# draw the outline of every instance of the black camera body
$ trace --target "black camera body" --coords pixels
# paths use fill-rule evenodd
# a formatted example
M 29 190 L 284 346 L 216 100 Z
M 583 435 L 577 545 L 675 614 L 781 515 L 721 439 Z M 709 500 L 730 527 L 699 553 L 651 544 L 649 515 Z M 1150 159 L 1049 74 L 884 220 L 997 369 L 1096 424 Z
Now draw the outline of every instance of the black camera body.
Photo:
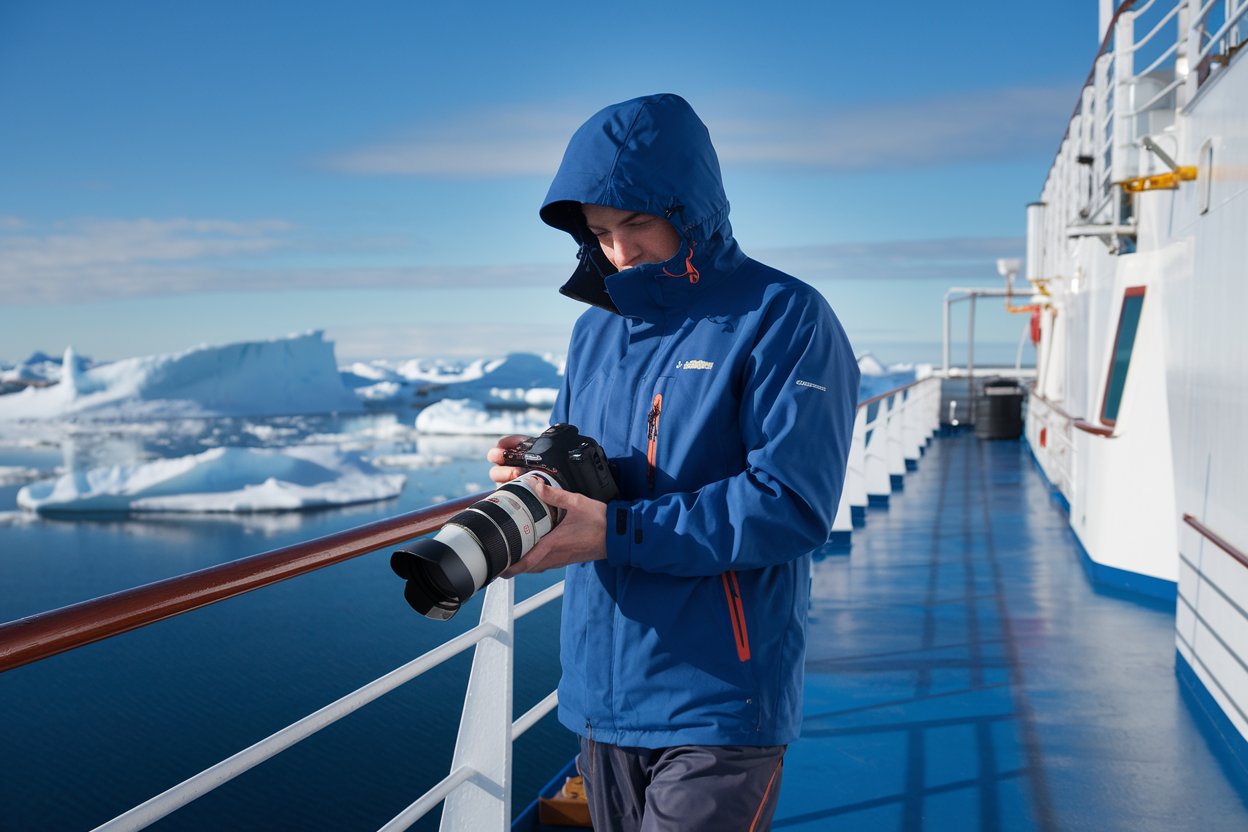
M 618 488 L 605 452 L 594 439 L 581 435 L 576 427 L 569 424 L 555 424 L 538 436 L 527 440 L 504 452 L 504 464 L 547 473 L 554 477 L 564 489 L 605 503 L 618 498 Z
M 548 487 L 571 491 L 605 503 L 618 497 L 618 489 L 608 460 L 601 446 L 569 424 L 558 424 L 504 452 L 505 464 L 525 469 L 522 474 L 451 518 L 433 537 L 423 538 L 392 554 L 391 569 L 407 582 L 404 596 L 413 609 L 431 619 L 446 620 L 453 616 L 464 602 L 528 552 L 561 521 L 563 512 L 541 501 L 533 485 L 540 481 Z

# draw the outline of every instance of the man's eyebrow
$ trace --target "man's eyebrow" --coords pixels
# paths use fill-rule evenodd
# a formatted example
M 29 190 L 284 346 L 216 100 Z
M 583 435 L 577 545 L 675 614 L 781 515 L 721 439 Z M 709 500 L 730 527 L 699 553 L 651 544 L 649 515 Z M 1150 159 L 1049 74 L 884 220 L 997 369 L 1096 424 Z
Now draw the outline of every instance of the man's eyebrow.
M 621 218 L 616 224 L 619 225 L 627 224 L 639 216 L 644 216 L 643 212 L 637 211 L 629 214 Z M 592 230 L 607 230 L 607 226 L 600 224 L 596 224 L 591 222 L 587 222 L 587 226 Z

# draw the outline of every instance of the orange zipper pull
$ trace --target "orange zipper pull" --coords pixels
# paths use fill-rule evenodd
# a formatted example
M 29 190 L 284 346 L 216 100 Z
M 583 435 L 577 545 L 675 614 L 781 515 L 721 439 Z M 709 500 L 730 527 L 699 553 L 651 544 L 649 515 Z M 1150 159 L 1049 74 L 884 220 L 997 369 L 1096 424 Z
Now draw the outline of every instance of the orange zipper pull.
M 653 490 L 656 483 L 656 468 L 658 428 L 662 405 L 662 393 L 656 393 L 653 399 L 652 406 L 647 417 L 647 434 L 648 442 L 647 459 L 648 463 L 647 478 L 649 487 Z

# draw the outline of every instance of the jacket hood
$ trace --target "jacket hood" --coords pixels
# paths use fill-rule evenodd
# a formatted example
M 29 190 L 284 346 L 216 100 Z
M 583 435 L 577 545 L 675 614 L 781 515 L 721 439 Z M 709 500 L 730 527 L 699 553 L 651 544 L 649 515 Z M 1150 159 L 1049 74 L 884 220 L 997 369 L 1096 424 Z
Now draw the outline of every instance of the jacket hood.
M 578 267 L 561 291 L 565 295 L 618 313 L 607 278 L 616 273 L 586 225 L 579 205 L 589 203 L 665 217 L 682 237 L 682 248 L 669 263 L 706 263 L 736 251 L 728 222 L 729 204 L 723 189 L 718 158 L 704 124 L 684 99 L 671 93 L 637 98 L 604 108 L 582 125 L 572 137 L 539 214 L 545 223 L 569 233 L 580 246 Z

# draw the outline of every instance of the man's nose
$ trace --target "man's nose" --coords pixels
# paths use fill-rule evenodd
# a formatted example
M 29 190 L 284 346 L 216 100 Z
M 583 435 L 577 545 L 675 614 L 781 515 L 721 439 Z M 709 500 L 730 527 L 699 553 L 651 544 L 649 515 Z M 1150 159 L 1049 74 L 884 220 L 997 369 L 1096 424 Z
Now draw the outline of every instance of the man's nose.
M 640 253 L 640 249 L 633 237 L 627 233 L 617 233 L 613 239 L 617 264 L 617 268 L 627 268 L 635 265 Z

